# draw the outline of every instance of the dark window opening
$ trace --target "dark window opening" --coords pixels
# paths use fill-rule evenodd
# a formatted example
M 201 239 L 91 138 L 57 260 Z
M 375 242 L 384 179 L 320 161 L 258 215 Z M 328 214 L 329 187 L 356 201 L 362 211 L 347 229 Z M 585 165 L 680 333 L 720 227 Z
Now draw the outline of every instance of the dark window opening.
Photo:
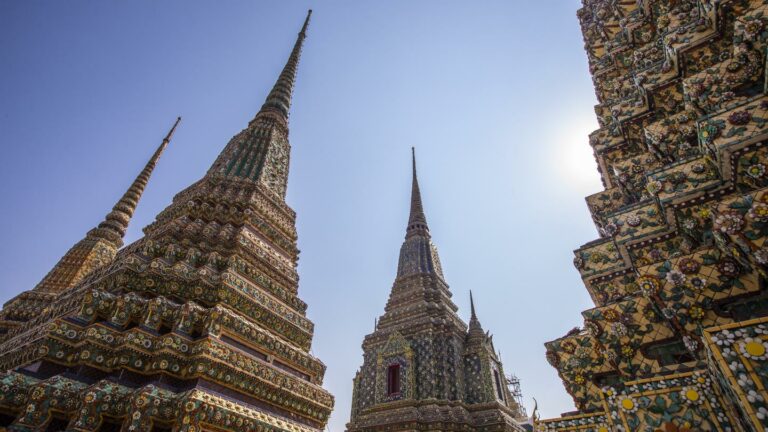
M 400 364 L 393 364 L 388 367 L 387 372 L 387 394 L 390 396 L 395 396 L 400 394 Z
M 103 417 L 102 421 L 96 432 L 120 432 L 122 424 L 122 419 Z
M 166 425 L 165 425 L 154 423 L 151 428 L 149 432 L 171 432 L 172 428 Z
M 198 327 L 194 327 L 189 334 L 190 338 L 195 339 L 201 338 L 203 334 L 203 333 L 202 329 Z
M 713 306 L 714 312 L 720 316 L 732 318 L 735 321 L 744 321 L 755 318 L 765 316 L 768 312 L 768 291 L 765 290 L 765 281 L 761 279 L 760 284 L 761 290 L 756 293 L 751 293 L 739 296 L 730 297 L 714 302 Z
M 651 344 L 644 349 L 646 357 L 657 360 L 661 366 L 671 365 L 689 362 L 695 359 L 685 346 L 682 340 L 666 340 Z
M 55 414 L 49 421 L 46 426 L 45 432 L 57 432 L 66 430 L 69 422 L 67 418 L 62 415 Z
M 621 376 L 617 373 L 604 373 L 600 374 L 596 374 L 593 378 L 593 381 L 597 387 L 603 388 L 604 387 L 615 387 L 620 385 L 622 381 Z
M 7 427 L 11 425 L 15 419 L 15 416 L 5 412 L 0 411 L 0 427 Z
M 158 330 L 158 332 L 160 335 L 164 335 L 172 332 L 172 327 L 171 327 L 167 325 L 163 322 L 160 326 Z
M 498 399 L 502 400 L 503 402 L 504 398 L 502 387 L 502 385 L 498 371 L 494 369 L 493 371 L 495 383 L 496 385 L 496 390 Z

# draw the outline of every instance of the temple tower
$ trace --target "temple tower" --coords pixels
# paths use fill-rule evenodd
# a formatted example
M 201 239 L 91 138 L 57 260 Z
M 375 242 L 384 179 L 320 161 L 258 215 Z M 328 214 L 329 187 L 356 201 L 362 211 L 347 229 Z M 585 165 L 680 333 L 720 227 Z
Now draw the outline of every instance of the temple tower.
M 306 304 L 298 298 L 296 215 L 285 203 L 289 163 L 288 116 L 299 59 L 310 18 L 310 10 L 284 68 L 262 107 L 246 128 L 231 139 L 204 177 L 184 190 L 144 230 L 144 237 L 120 250 L 113 260 L 69 283 L 46 308 L 0 337 L 0 370 L 11 371 L 0 376 L 0 425 L 15 431 L 60 430 L 183 431 L 218 430 L 323 431 L 333 405 L 333 397 L 321 387 L 326 366 L 309 354 L 314 326 L 306 317 Z M 106 234 L 112 242 L 118 240 L 141 190 L 133 187 L 94 234 Z
M 42 312 L 56 297 L 77 284 L 88 274 L 112 262 L 123 243 L 123 238 L 131 218 L 155 167 L 160 157 L 170 141 L 173 134 L 181 119 L 179 116 L 150 159 L 112 210 L 98 226 L 90 230 L 84 238 L 71 247 L 33 290 L 26 291 L 7 301 L 0 312 L 0 335 Z
M 354 379 L 351 419 L 347 427 L 348 431 L 462 430 L 481 431 L 499 430 L 510 431 L 522 430 L 516 421 L 525 415 L 508 390 L 501 362 L 493 349 L 492 338 L 482 330 L 473 307 L 469 329 L 457 314 L 458 307 L 451 300 L 452 295 L 445 280 L 437 251 L 432 241 L 423 206 L 418 182 L 414 154 L 410 211 L 405 238 L 400 250 L 397 273 L 384 313 L 378 320 L 374 332 L 366 336 L 363 342 L 363 364 Z
M 766 92 L 766 50 L 768 46 L 768 4 L 761 0 L 665 0 L 641 1 L 584 0 L 578 13 L 597 98 L 598 129 L 588 136 L 605 189 L 585 198 L 600 237 L 576 249 L 574 263 L 595 305 L 582 313 L 583 325 L 546 344 L 548 361 L 557 371 L 579 410 L 536 423 L 542 431 L 768 431 L 768 245 L 768 128 L 768 96 Z

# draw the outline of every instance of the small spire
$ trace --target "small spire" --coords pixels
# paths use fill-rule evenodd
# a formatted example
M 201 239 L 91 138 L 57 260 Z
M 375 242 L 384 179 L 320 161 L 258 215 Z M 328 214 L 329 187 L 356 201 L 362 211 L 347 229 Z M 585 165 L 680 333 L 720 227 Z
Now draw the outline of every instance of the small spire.
M 473 298 L 472 292 L 470 289 L 470 295 L 471 313 L 471 319 L 477 320 Z
M 428 234 L 429 230 L 424 212 L 417 175 L 415 153 L 415 148 L 412 146 L 412 188 L 410 212 L 406 236 L 418 234 Z
M 485 334 L 479 321 L 476 314 L 473 297 L 471 290 L 470 291 L 470 295 L 471 315 L 468 328 L 468 337 L 473 340 L 481 341 L 487 339 L 488 335 Z
M 292 95 L 300 57 L 304 39 L 306 38 L 306 33 L 312 12 L 311 8 L 299 33 L 293 49 L 277 81 L 267 97 L 259 112 L 274 111 L 279 113 L 284 119 L 288 119 Z
M 153 171 L 160 157 L 170 141 L 182 117 L 178 117 L 173 125 L 143 169 L 139 174 L 125 193 L 115 205 L 112 210 L 99 225 L 88 233 L 89 237 L 102 238 L 111 242 L 118 247 L 122 246 L 122 239 L 124 236 L 131 218 Z
M 415 149 L 412 148 L 412 188 L 410 214 L 404 242 L 400 250 L 400 255 L 398 263 L 398 278 L 418 274 L 433 274 L 442 279 L 443 275 L 437 250 L 432 243 L 423 208 L 416 170 Z

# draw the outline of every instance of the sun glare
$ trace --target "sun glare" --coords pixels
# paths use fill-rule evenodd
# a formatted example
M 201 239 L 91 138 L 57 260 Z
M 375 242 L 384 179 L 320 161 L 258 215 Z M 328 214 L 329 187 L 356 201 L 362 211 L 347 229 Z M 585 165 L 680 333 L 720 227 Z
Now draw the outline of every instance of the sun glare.
M 599 191 L 602 187 L 596 163 L 589 142 L 589 134 L 598 128 L 596 120 L 582 118 L 566 124 L 554 134 L 554 142 L 553 149 L 557 154 L 551 159 L 558 161 L 559 180 L 566 184 L 571 193 L 577 192 L 586 195 Z

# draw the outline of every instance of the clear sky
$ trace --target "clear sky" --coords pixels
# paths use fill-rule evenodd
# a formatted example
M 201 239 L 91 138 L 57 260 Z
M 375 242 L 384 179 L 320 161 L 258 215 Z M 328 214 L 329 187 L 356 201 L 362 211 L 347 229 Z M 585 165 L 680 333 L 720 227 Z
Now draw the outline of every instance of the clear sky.
M 383 310 L 396 270 L 397 254 L 405 232 L 410 189 L 410 146 L 416 147 L 425 211 L 461 316 L 468 319 L 471 288 L 483 327 L 491 331 L 507 372 L 520 376 L 528 410 L 536 396 L 543 418 L 574 409 L 554 370 L 545 360 L 543 343 L 581 324 L 580 312 L 592 305 L 572 261 L 572 249 L 597 237 L 583 197 L 601 189 L 586 135 L 597 127 L 593 109 L 595 100 L 576 14 L 580 0 L 494 1 L 251 1 L 210 2 L 181 0 L 73 1 L 0 1 L 0 141 L 2 145 L 0 179 L 0 300 L 4 301 L 23 290 L 31 289 L 72 244 L 100 221 L 141 168 L 178 114 L 184 119 L 153 175 L 126 237 L 133 242 L 177 192 L 202 176 L 231 136 L 243 129 L 258 109 L 285 62 L 308 7 L 315 9 L 299 70 L 291 118 L 292 161 L 287 202 L 298 212 L 300 295 L 309 304 L 308 315 L 317 324 L 312 352 L 328 365 L 325 385 L 337 398 L 329 430 L 341 432 L 349 416 L 352 377 L 362 362 L 361 342 Z

